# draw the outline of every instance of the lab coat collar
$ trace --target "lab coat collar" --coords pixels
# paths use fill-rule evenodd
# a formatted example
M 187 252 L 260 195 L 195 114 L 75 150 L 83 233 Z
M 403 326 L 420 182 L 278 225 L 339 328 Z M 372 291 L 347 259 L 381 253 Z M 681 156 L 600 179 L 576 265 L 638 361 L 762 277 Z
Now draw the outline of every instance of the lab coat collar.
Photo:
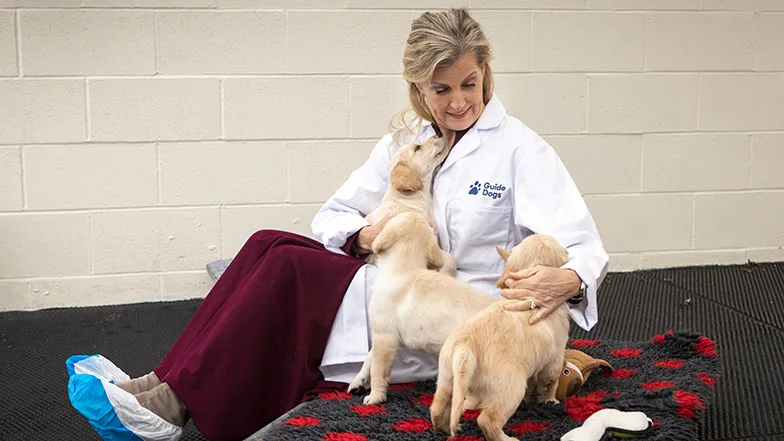
M 485 108 L 474 126 L 476 128 L 480 130 L 486 130 L 495 128 L 500 125 L 506 114 L 506 110 L 498 97 L 494 93 L 491 99 L 486 105 Z
M 466 156 L 478 148 L 480 144 L 480 140 L 478 131 L 493 129 L 499 126 L 507 113 L 499 98 L 494 94 L 490 101 L 486 104 L 485 108 L 477 121 L 473 126 L 458 142 L 452 149 L 442 167 L 440 173 L 443 172 L 460 159 Z M 434 130 L 431 125 L 430 130 Z

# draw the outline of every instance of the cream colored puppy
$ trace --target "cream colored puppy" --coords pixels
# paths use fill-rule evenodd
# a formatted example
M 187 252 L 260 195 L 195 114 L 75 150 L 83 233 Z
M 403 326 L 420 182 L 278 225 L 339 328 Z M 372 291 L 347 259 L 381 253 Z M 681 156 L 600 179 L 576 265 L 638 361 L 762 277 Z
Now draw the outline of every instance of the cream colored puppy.
M 365 404 L 377 404 L 385 401 L 392 362 L 399 348 L 404 347 L 437 354 L 455 326 L 498 300 L 443 273 L 427 269 L 443 266 L 443 255 L 427 222 L 420 216 L 410 213 L 403 213 L 391 219 L 373 242 L 373 250 L 377 257 L 378 272 L 369 306 L 369 319 L 372 331 L 372 349 L 356 379 L 349 386 L 350 391 L 366 385 L 369 372 L 371 392 L 364 400 Z
M 365 217 L 370 224 L 375 224 L 388 216 L 408 212 L 416 213 L 425 219 L 432 228 L 432 234 L 437 238 L 433 208 L 432 188 L 433 176 L 436 170 L 442 163 L 449 152 L 443 137 L 431 137 L 421 143 L 404 145 L 396 151 L 391 160 L 391 166 L 389 174 L 389 186 L 379 206 Z M 456 261 L 450 254 L 442 251 L 444 263 L 440 268 L 441 271 L 452 275 L 456 275 Z M 368 258 L 368 263 L 375 264 L 377 259 L 372 253 Z
M 431 418 L 435 429 L 447 431 L 454 437 L 458 429 L 459 420 L 464 408 L 466 396 L 470 396 L 473 408 L 483 409 L 477 420 L 487 441 L 516 440 L 503 432 L 503 427 L 525 397 L 528 388 L 537 402 L 557 402 L 555 395 L 568 338 L 569 322 L 567 307 L 564 305 L 533 326 L 527 324 L 532 312 L 505 311 L 504 306 L 511 301 L 503 300 L 488 307 L 457 327 L 445 342 L 439 357 L 439 370 L 436 393 L 431 408 Z M 509 272 L 541 265 L 560 267 L 568 260 L 568 252 L 550 236 L 530 235 L 509 252 L 498 250 L 506 262 L 504 273 L 498 283 L 501 288 Z

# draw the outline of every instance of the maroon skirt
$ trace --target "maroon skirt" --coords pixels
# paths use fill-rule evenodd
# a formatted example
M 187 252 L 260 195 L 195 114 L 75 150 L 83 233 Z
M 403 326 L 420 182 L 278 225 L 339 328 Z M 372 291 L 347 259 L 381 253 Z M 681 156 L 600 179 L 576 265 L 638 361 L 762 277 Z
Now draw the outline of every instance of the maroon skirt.
M 163 361 L 155 370 L 156 375 L 170 386 L 185 404 L 195 424 L 204 435 L 215 441 L 244 439 L 298 404 L 307 393 L 317 388 L 343 387 L 342 383 L 323 383 L 319 368 L 333 322 L 348 285 L 364 262 L 356 258 L 331 252 L 314 240 L 294 234 L 275 230 L 262 230 L 251 236 L 206 297 Z

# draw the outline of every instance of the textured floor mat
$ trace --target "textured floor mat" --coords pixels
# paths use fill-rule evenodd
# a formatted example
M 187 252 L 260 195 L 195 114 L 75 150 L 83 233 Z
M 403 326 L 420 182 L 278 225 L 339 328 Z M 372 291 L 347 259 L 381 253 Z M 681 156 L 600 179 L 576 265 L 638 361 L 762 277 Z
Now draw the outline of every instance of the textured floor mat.
M 133 377 L 149 372 L 159 362 L 197 308 L 199 301 L 152 303 L 92 308 L 56 309 L 32 312 L 12 312 L 0 313 L 0 423 L 0 441 L 61 440 L 100 441 L 99 437 L 84 418 L 70 406 L 67 391 L 68 377 L 64 363 L 69 355 L 102 353 Z M 183 441 L 206 440 L 190 422 L 184 432 Z
M 599 294 L 600 322 L 589 334 L 573 326 L 572 338 L 608 339 L 629 341 L 644 340 L 664 329 L 689 329 L 715 339 L 721 355 L 722 378 L 716 389 L 716 397 L 699 429 L 700 440 L 765 440 L 784 439 L 784 348 L 784 333 L 781 329 L 784 316 L 784 263 L 714 267 L 682 268 L 609 275 Z M 159 362 L 200 303 L 196 301 L 155 303 L 107 307 L 0 313 L 0 439 L 5 441 L 40 440 L 99 440 L 88 423 L 71 407 L 67 397 L 67 375 L 64 364 L 69 355 L 102 353 L 131 375 L 145 374 Z M 190 423 L 183 439 L 189 441 L 206 440 Z
M 717 377 L 717 354 L 712 340 L 696 334 L 676 332 L 659 335 L 640 342 L 616 342 L 604 340 L 580 340 L 570 343 L 592 356 L 610 361 L 615 369 L 612 374 L 592 374 L 580 393 L 558 405 L 549 403 L 521 406 L 505 425 L 506 433 L 527 440 L 552 440 L 577 427 L 594 412 L 603 408 L 644 411 L 656 426 L 647 439 L 654 441 L 690 441 L 698 438 L 695 420 L 700 418 L 713 398 Z M 408 385 L 398 385 L 391 390 L 386 403 L 379 405 L 362 405 L 362 396 L 354 396 L 342 392 L 321 394 L 319 398 L 302 406 L 287 419 L 263 435 L 265 440 L 386 439 L 391 441 L 420 440 L 442 441 L 447 435 L 432 430 L 429 411 L 436 385 L 432 380 Z M 461 440 L 478 440 L 483 435 L 476 422 L 479 411 L 465 410 L 462 420 Z

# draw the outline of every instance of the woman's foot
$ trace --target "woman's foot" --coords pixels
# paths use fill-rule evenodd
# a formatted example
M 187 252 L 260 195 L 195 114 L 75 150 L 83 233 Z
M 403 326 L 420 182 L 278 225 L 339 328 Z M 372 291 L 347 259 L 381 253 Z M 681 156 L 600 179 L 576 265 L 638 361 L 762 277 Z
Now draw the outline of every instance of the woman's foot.
M 178 418 L 180 405 L 184 414 L 184 407 L 165 382 L 158 386 L 167 386 L 156 393 L 152 393 L 155 389 L 141 394 L 149 394 L 149 399 L 143 399 L 151 408 L 144 407 L 134 395 L 118 387 L 116 383 L 130 382 L 130 378 L 110 361 L 99 355 L 81 355 L 68 358 L 66 365 L 69 374 L 68 393 L 72 406 L 83 415 L 104 440 L 143 439 L 147 441 L 175 441 L 181 437 L 185 417 Z M 157 414 L 156 406 L 161 407 L 163 415 L 170 414 L 169 418 L 175 421 L 183 421 L 179 426 Z
M 122 389 L 134 395 L 149 391 L 162 383 L 154 372 L 151 372 L 143 376 L 126 381 L 116 382 L 115 384 Z
M 187 421 L 187 414 L 185 406 L 172 389 L 166 383 L 162 383 L 152 389 L 135 395 L 138 402 L 144 407 L 175 426 L 183 427 Z

